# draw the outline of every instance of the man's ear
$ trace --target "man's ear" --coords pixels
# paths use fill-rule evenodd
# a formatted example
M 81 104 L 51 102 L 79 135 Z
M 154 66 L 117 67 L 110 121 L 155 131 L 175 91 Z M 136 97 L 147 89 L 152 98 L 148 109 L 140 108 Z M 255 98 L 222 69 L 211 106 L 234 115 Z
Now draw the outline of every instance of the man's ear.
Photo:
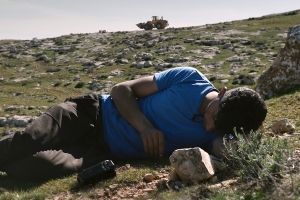
M 218 96 L 219 97 L 223 96 L 226 92 L 227 91 L 227 87 L 223 87 L 219 93 Z

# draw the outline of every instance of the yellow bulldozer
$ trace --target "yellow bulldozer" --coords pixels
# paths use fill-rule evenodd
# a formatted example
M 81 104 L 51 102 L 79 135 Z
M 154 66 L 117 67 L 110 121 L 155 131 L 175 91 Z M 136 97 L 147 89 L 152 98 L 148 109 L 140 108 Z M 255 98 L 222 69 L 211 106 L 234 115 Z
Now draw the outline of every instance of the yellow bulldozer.
M 152 30 L 154 28 L 160 29 L 164 29 L 165 27 L 169 26 L 168 21 L 163 19 L 163 18 L 162 16 L 159 20 L 159 17 L 157 16 L 152 16 L 152 21 L 147 21 L 146 23 L 144 22 L 136 24 L 140 29 L 148 30 Z

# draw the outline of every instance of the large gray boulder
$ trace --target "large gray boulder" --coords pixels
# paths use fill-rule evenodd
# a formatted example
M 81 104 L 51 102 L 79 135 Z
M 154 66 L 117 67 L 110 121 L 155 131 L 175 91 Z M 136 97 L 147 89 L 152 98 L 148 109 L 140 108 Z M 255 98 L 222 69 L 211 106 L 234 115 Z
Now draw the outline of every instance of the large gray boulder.
M 265 71 L 257 80 L 257 85 L 255 89 L 263 98 L 271 98 L 275 94 L 281 94 L 286 92 L 300 85 L 300 25 L 289 28 L 288 32 L 288 36 L 284 48 L 280 50 L 272 66 Z

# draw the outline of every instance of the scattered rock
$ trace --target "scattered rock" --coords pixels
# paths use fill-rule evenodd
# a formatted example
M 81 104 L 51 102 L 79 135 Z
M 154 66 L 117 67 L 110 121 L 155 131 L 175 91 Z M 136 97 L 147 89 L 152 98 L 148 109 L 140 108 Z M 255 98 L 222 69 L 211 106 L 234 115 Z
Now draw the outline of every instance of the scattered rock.
M 149 173 L 145 175 L 143 179 L 146 183 L 151 182 L 155 179 L 154 178 L 153 174 L 152 174 Z
M 117 69 L 110 72 L 110 74 L 114 76 L 122 76 L 124 71 L 124 70 Z
M 75 86 L 75 88 L 81 88 L 85 86 L 85 82 L 78 82 Z
M 223 48 L 226 49 L 228 49 L 232 47 L 232 44 L 231 43 L 228 43 L 224 44 Z
M 142 190 L 145 192 L 150 193 L 155 191 L 155 189 L 151 188 L 146 188 Z
M 107 66 L 111 66 L 115 63 L 115 59 L 112 59 L 105 62 L 106 67 Z
M 72 84 L 72 82 L 70 81 L 68 82 L 67 82 L 62 86 L 66 87 Z
M 86 61 L 81 65 L 84 66 L 93 66 L 95 64 L 91 61 Z
M 209 178 L 214 175 L 215 171 L 213 166 L 213 162 L 210 157 L 208 153 L 205 152 L 205 151 L 198 147 L 194 148 L 190 148 L 182 149 L 175 150 L 172 154 L 169 159 L 171 163 L 171 164 L 174 168 L 174 170 L 179 176 L 183 182 L 187 182 L 188 183 L 190 182 L 196 184 L 201 181 L 207 180 Z
M 151 60 L 152 56 L 152 54 L 150 53 L 143 52 L 139 53 L 134 56 L 135 60 L 140 61 L 146 61 Z
M 37 117 L 29 116 L 23 116 L 15 115 L 11 117 L 0 117 L 0 123 L 2 126 L 9 125 L 13 125 L 17 127 L 25 127 L 30 123 L 34 121 Z
M 36 38 L 33 38 L 29 43 L 30 46 L 33 47 L 39 47 L 41 45 L 41 41 Z
M 246 60 L 250 59 L 249 58 L 249 56 L 239 56 L 235 55 L 235 56 L 230 57 L 226 59 L 227 61 L 232 62 L 240 62 Z
M 58 68 L 50 68 L 45 71 L 51 73 L 58 72 L 62 69 Z
M 145 64 L 145 61 L 140 61 L 136 63 L 136 67 L 139 69 L 143 68 Z
M 125 64 L 129 63 L 130 62 L 126 59 L 122 58 L 123 59 L 116 59 L 115 63 L 116 61 L 116 63 Z
M 12 111 L 17 109 L 21 109 L 19 107 L 13 106 L 9 106 L 7 107 L 3 110 L 8 111 Z
M 206 70 L 206 71 L 210 71 L 212 69 L 219 68 L 223 66 L 224 64 L 224 62 L 222 61 L 218 62 L 212 62 L 208 64 L 202 66 L 200 67 Z
M 194 50 L 190 50 L 186 52 L 188 53 L 192 53 L 199 54 L 203 56 L 203 58 L 209 59 L 213 59 L 213 58 L 215 55 L 220 53 L 220 49 L 217 47 L 203 47 L 200 49 Z
M 254 85 L 255 83 L 255 77 L 250 75 L 244 75 L 243 74 L 239 75 L 240 76 L 234 78 L 232 82 L 232 84 L 247 85 Z
M 77 81 L 80 80 L 80 76 L 78 75 L 74 77 L 73 81 Z
M 220 44 L 220 41 L 218 40 L 205 40 L 200 42 L 202 43 L 202 44 L 207 46 L 211 46 Z
M 37 57 L 37 61 L 45 61 L 45 62 L 49 61 L 49 60 L 48 56 L 43 54 L 44 55 L 41 55 Z
M 291 133 L 295 131 L 295 126 L 289 119 L 285 118 L 285 119 L 280 120 L 275 123 L 271 126 L 271 130 L 275 133 Z
M 192 43 L 196 40 L 194 39 L 186 39 L 185 38 L 184 43 Z
M 28 110 L 32 110 L 36 108 L 36 106 L 28 106 L 27 108 Z
M 232 180 L 221 181 L 223 182 L 212 185 L 208 186 L 209 189 L 214 189 L 221 188 L 219 189 L 223 188 L 227 188 L 234 184 L 236 184 L 238 181 L 238 179 L 230 179 Z
M 167 68 L 171 68 L 173 65 L 169 63 L 160 63 L 156 65 L 155 68 L 157 70 L 161 71 L 166 69 Z
M 153 66 L 153 63 L 150 61 L 145 61 L 144 63 L 144 67 L 147 68 Z
M 30 77 L 26 78 L 24 77 L 21 77 L 14 79 L 13 82 L 22 82 L 30 79 Z

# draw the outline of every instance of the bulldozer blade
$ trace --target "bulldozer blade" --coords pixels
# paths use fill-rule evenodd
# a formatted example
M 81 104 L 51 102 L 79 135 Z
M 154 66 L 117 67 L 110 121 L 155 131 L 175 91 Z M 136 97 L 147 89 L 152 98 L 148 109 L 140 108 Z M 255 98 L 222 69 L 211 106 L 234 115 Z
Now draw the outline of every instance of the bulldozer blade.
M 135 24 L 141 29 L 145 28 L 143 27 L 143 23 L 137 23 L 139 24 Z

